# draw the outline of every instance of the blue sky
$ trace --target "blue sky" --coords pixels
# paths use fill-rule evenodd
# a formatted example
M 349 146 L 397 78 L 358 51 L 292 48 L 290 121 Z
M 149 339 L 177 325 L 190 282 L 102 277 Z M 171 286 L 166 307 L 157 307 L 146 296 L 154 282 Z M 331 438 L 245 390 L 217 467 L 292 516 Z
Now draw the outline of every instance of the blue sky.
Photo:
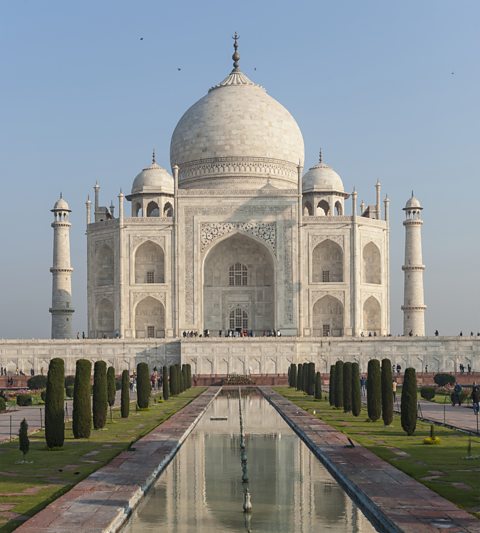
M 307 167 L 315 163 L 320 145 L 326 161 L 340 173 L 347 191 L 356 186 L 361 201 L 372 202 L 377 178 L 391 198 L 391 224 L 392 334 L 401 332 L 402 270 L 404 240 L 401 210 L 413 189 L 424 205 L 425 298 L 427 305 L 427 330 L 448 334 L 480 330 L 478 216 L 480 149 L 480 90 L 479 34 L 480 4 L 476 1 L 261 1 L 186 1 L 172 2 L 136 1 L 68 2 L 60 1 L 0 1 L 0 176 L 3 198 L 0 214 L 2 250 L 0 266 L 0 337 L 49 337 L 50 329 L 52 235 L 50 210 L 61 190 L 72 208 L 72 257 L 74 276 L 75 330 L 86 330 L 85 199 L 99 179 L 103 204 L 115 199 L 120 188 L 129 192 L 133 178 L 149 161 L 153 146 L 159 163 L 169 169 L 169 139 L 182 113 L 231 70 L 231 34 L 240 32 L 241 68 L 293 113 L 305 137 Z

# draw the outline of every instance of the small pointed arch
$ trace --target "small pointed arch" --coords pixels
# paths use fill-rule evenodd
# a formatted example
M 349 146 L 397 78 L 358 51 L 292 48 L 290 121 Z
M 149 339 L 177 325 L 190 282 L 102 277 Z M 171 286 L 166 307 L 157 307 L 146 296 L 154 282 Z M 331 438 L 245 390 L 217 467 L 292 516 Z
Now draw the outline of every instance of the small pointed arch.
M 381 307 L 379 302 L 374 296 L 370 296 L 364 303 L 363 308 L 363 329 L 366 334 L 370 333 L 380 335 L 381 331 Z
M 138 247 L 135 252 L 135 264 L 134 269 L 135 279 L 135 283 L 139 284 L 148 283 L 165 283 L 164 260 L 164 252 L 161 246 L 149 240 L 147 240 Z
M 159 217 L 160 215 L 158 203 L 154 201 L 150 201 L 147 206 L 147 217 Z
M 337 200 L 335 203 L 335 212 L 336 216 L 343 216 L 343 206 L 341 202 Z
M 109 338 L 113 337 L 114 333 L 114 309 L 112 301 L 107 298 L 102 298 L 98 304 L 96 310 L 96 323 L 97 337 L 102 338 L 106 337 Z
M 306 216 L 312 216 L 313 214 L 313 209 L 311 203 L 308 201 L 304 203 L 303 210 L 303 215 Z
M 371 241 L 363 247 L 363 279 L 365 283 L 380 284 L 382 283 L 381 278 L 382 278 L 381 257 L 380 251 L 377 245 Z
M 114 282 L 114 256 L 112 247 L 106 244 L 103 244 L 96 249 L 95 254 L 95 277 L 97 286 L 103 286 L 112 285 Z
M 166 202 L 163 209 L 163 216 L 166 217 L 173 217 L 173 207 L 171 203 L 170 202 Z
M 136 217 L 143 217 L 143 208 L 141 203 L 139 202 L 135 202 L 133 205 L 133 216 Z
M 343 282 L 344 262 L 344 255 L 341 246 L 330 239 L 325 239 L 314 248 L 312 255 L 312 280 L 314 283 Z
M 248 270 L 247 266 L 238 262 L 233 264 L 229 268 L 229 286 L 248 286 Z
M 316 301 L 313 307 L 313 324 L 312 322 L 314 336 L 343 336 L 344 324 L 344 308 L 342 302 L 336 298 L 330 295 L 326 295 Z
M 157 338 L 165 336 L 165 309 L 162 303 L 158 300 L 150 296 L 147 296 L 136 305 L 134 314 L 135 318 L 135 326 L 134 326 L 136 338 Z
M 317 205 L 316 214 L 318 216 L 326 216 L 330 215 L 330 207 L 329 203 L 325 200 L 321 200 Z

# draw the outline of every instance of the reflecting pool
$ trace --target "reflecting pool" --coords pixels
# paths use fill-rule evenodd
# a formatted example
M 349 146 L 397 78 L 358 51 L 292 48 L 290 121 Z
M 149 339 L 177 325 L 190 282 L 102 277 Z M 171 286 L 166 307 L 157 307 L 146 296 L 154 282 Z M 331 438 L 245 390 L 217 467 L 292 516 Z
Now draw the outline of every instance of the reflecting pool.
M 251 495 L 252 511 L 250 515 L 243 513 L 244 491 L 247 485 L 242 483 L 241 445 L 238 391 L 223 391 L 214 401 L 167 468 L 133 514 L 123 531 L 127 533 L 151 531 L 164 531 L 170 533 L 199 532 L 292 532 L 309 533 L 314 531 L 365 532 L 377 531 L 301 440 L 290 428 L 270 404 L 256 391 L 242 391 L 241 404 L 244 424 L 248 474 L 248 489 Z

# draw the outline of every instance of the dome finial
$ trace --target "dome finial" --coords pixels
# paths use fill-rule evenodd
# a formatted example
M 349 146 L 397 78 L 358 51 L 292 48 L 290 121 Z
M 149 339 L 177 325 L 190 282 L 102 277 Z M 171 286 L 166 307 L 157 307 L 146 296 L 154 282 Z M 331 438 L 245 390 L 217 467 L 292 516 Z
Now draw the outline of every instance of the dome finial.
M 414 196 L 414 192 L 412 189 L 411 197 L 413 198 Z
M 323 161 L 322 153 L 322 149 L 320 147 L 319 152 L 319 163 L 320 165 Z
M 152 157 L 152 164 L 155 164 L 156 163 L 156 159 L 155 148 L 153 148 Z
M 235 32 L 233 37 L 232 37 L 234 41 L 234 52 L 232 56 L 233 61 L 234 71 L 238 71 L 239 69 L 239 62 L 240 56 L 238 52 L 238 40 L 240 36 Z

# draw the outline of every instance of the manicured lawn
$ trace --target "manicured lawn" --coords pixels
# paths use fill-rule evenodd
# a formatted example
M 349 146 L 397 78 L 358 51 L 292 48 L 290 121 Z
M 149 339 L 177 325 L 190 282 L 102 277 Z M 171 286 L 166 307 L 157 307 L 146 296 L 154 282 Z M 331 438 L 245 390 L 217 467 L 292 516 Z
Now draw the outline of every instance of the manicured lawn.
M 363 408 L 360 416 L 356 418 L 340 409 L 331 408 L 327 400 L 316 401 L 301 392 L 285 387 L 275 387 L 276 391 L 309 412 L 316 411 L 316 416 L 337 429 L 345 433 L 380 457 L 406 473 L 449 500 L 480 518 L 480 438 L 472 438 L 472 449 L 471 454 L 475 459 L 466 460 L 469 437 L 464 434 L 436 426 L 435 435 L 441 439 L 441 445 L 423 445 L 423 439 L 430 435 L 430 424 L 418 422 L 415 435 L 408 437 L 402 429 L 399 415 L 395 415 L 393 425 L 384 427 L 382 420 L 373 423 L 367 421 L 366 408 Z
M 167 402 L 152 403 L 150 409 L 143 411 L 135 411 L 135 404 L 131 404 L 129 419 L 121 419 L 119 410 L 113 410 L 113 424 L 108 416 L 107 428 L 92 431 L 90 439 L 74 439 L 71 430 L 71 423 L 67 424 L 66 437 L 64 446 L 61 450 L 50 451 L 46 449 L 43 431 L 30 436 L 30 451 L 27 456 L 28 464 L 17 464 L 22 458 L 16 441 L 0 445 L 0 531 L 5 532 L 11 531 L 20 524 L 16 515 L 31 516 L 90 474 L 107 463 L 132 443 L 149 432 L 187 404 L 206 389 L 204 387 L 194 387 L 175 397 L 171 397 Z

